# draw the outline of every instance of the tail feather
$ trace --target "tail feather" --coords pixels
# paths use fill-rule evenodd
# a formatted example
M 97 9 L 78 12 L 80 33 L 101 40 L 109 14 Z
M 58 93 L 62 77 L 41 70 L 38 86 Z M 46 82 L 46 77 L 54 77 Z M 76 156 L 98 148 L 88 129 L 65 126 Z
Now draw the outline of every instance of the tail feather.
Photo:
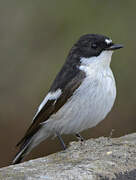
M 32 148 L 30 148 L 31 143 L 32 145 L 32 140 L 35 135 L 40 129 L 41 125 L 39 125 L 36 129 L 31 132 L 29 132 L 29 130 L 31 127 L 30 125 L 30 127 L 27 131 L 23 138 L 17 143 L 16 147 L 20 146 L 19 151 L 15 156 L 12 162 L 12 164 L 17 164 L 21 162 L 25 156 L 26 155 L 30 152 Z
M 22 144 L 19 151 L 15 156 L 12 162 L 12 165 L 20 163 L 23 159 L 25 155 L 29 153 L 30 152 L 28 152 L 31 141 L 31 139 L 30 139 L 25 142 L 23 143 L 25 144 Z
M 18 146 L 20 146 L 19 152 L 16 155 L 12 162 L 12 164 L 16 164 L 21 162 L 26 155 L 36 146 L 44 140 L 48 138 L 51 134 L 52 133 L 48 131 L 47 128 L 48 127 L 44 127 L 40 128 L 35 134 L 29 134 L 29 137 L 28 135 L 23 138 L 17 145 Z
M 16 145 L 17 148 L 18 146 L 22 146 L 23 144 L 26 144 L 27 141 L 30 140 L 30 138 L 32 138 L 43 127 L 41 125 L 37 126 L 37 128 L 35 128 L 34 130 L 30 131 L 32 125 L 28 129 L 23 138 Z M 30 131 L 30 132 L 29 132 Z

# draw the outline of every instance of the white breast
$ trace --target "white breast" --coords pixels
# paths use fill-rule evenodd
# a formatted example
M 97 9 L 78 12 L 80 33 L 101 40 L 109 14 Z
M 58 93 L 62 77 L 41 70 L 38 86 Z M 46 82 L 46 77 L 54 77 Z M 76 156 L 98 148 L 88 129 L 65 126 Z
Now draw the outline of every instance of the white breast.
M 89 76 L 85 79 L 80 87 L 76 90 L 74 94 L 64 106 L 54 115 L 49 119 L 47 124 L 49 129 L 54 131 L 58 131 L 63 134 L 76 133 L 95 126 L 102 120 L 104 119 L 111 109 L 114 103 L 116 95 L 116 91 L 114 78 L 110 69 L 106 72 L 102 73 L 98 73 L 98 77 L 93 77 Z
M 116 90 L 115 81 L 111 70 L 109 66 L 105 66 L 104 57 L 101 66 L 99 62 L 99 66 L 93 64 L 83 63 L 81 67 L 80 65 L 81 70 L 85 71 L 86 73 L 86 77 L 80 86 L 74 93 L 73 95 L 59 111 L 54 115 L 52 115 L 45 125 L 48 126 L 48 130 L 55 131 L 53 132 L 57 131 L 62 134 L 77 133 L 84 130 L 95 126 L 101 121 L 104 119 L 111 109 L 114 103 L 116 95 Z

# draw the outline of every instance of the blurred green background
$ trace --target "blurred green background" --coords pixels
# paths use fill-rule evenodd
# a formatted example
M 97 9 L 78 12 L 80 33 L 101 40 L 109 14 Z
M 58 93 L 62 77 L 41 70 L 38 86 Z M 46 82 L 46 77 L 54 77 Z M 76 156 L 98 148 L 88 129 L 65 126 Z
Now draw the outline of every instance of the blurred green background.
M 26 1 L 4 0 L 0 2 L 0 167 L 5 166 L 9 164 L 16 152 L 15 145 L 24 134 L 27 128 L 30 124 L 33 116 L 38 106 L 47 92 L 55 76 L 60 69 L 69 51 L 73 44 L 82 34 L 91 33 L 98 33 L 106 35 L 112 38 L 114 42 L 120 43 L 124 44 L 125 48 L 118 51 L 113 55 L 112 62 L 112 66 L 116 79 L 118 92 L 116 102 L 112 111 L 105 120 L 96 127 L 82 133 L 83 136 L 87 138 L 103 136 L 109 136 L 112 129 L 116 129 L 113 133 L 113 138 L 136 131 L 136 69 L 136 1 L 132 0 L 130 1 L 122 0 L 118 1 L 112 0 L 72 0 L 66 1 L 62 0 L 56 1 L 47 0 L 39 1 L 33 0 Z M 41 157 L 61 150 L 61 147 L 57 139 L 49 139 L 34 149 L 25 160 Z M 64 136 L 64 139 L 67 144 L 72 140 L 76 139 L 72 136 Z

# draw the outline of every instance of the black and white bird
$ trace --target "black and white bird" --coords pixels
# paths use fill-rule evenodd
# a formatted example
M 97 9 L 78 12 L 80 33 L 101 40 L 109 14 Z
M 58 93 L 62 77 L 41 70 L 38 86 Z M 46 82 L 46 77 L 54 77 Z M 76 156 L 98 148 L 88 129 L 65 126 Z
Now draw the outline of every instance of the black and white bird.
M 114 77 L 110 67 L 111 58 L 114 50 L 122 48 L 123 46 L 119 44 L 114 44 L 111 39 L 105 36 L 96 34 L 87 34 L 82 36 L 81 36 L 79 40 L 75 43 L 70 51 L 62 68 L 56 77 L 48 93 L 38 108 L 36 113 L 30 126 L 26 132 L 24 137 L 20 141 L 20 142 L 16 145 L 20 147 L 19 151 L 15 157 L 12 163 L 14 164 L 18 163 L 36 146 L 44 140 L 51 136 L 57 136 L 65 150 L 66 147 L 61 137 L 61 134 L 75 134 L 78 138 L 82 138 L 79 133 L 84 130 L 96 126 L 99 122 L 103 120 L 110 111 L 114 103 L 116 95 L 116 87 Z

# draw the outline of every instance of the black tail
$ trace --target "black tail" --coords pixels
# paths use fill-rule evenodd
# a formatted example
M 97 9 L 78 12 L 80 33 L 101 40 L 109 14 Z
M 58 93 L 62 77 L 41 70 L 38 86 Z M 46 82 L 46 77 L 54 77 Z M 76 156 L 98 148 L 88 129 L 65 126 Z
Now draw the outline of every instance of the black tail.
M 20 151 L 16 154 L 15 158 L 13 159 L 13 161 L 12 161 L 12 165 L 16 164 L 21 163 L 22 159 L 24 158 L 25 153 L 22 153 L 20 154 L 21 151 Z M 20 155 L 19 154 L 20 154 Z
M 24 157 L 36 146 L 44 140 L 48 138 L 50 136 L 50 132 L 45 130 L 45 126 L 43 130 L 41 127 L 41 123 L 38 127 L 33 130 L 29 131 L 31 130 L 29 128 L 27 132 L 25 135 L 19 142 L 17 145 L 18 146 L 20 146 L 19 152 L 18 152 L 13 160 L 12 164 L 16 164 L 21 162 Z
M 31 127 L 30 125 L 30 127 L 27 131 L 24 137 L 20 140 L 16 146 L 18 146 L 16 147 L 20 146 L 19 151 L 15 156 L 12 162 L 12 164 L 17 164 L 21 162 L 25 156 L 26 155 L 30 152 L 30 146 L 32 143 L 33 135 L 39 130 L 41 126 L 39 126 L 31 132 L 29 132 L 29 131 Z
M 12 162 L 12 164 L 16 164 L 20 163 L 26 154 L 28 154 L 28 151 L 30 146 L 31 140 L 33 138 L 29 138 L 29 139 L 23 141 L 25 142 L 22 142 L 22 146 L 21 144 L 19 151 L 15 156 Z M 19 144 L 18 142 L 17 147 Z

